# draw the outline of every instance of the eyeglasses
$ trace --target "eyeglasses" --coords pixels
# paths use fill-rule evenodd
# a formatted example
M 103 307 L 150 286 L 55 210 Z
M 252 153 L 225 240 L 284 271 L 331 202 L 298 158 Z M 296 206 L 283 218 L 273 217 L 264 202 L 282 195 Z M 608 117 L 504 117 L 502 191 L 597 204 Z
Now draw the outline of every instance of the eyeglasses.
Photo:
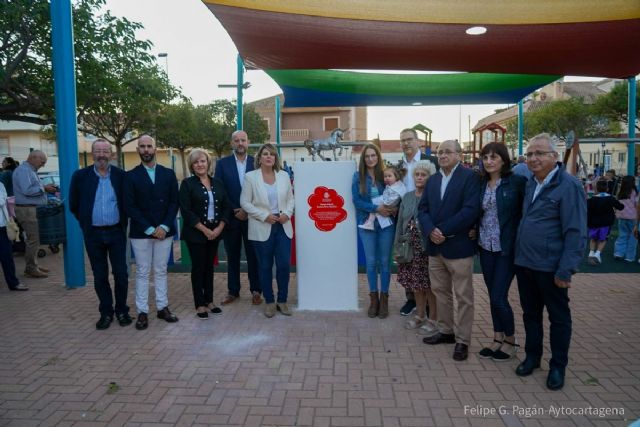
M 448 156 L 453 154 L 457 154 L 458 153 L 457 151 L 445 150 L 439 150 L 438 152 L 437 150 L 437 155 L 440 156 Z
M 548 154 L 554 153 L 554 151 L 536 151 L 532 152 L 528 152 L 524 155 L 527 159 L 531 159 L 532 157 L 539 158 L 540 158 Z

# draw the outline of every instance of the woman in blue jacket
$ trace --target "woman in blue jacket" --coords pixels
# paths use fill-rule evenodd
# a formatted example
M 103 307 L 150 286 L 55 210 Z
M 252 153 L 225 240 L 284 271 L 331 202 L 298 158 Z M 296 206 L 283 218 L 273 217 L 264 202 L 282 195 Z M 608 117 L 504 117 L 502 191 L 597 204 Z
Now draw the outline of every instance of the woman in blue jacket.
M 488 290 L 494 331 L 494 342 L 479 352 L 480 358 L 490 358 L 496 361 L 507 361 L 516 353 L 518 346 L 515 337 L 513 312 L 508 300 L 508 292 L 515 274 L 514 259 L 514 245 L 517 228 L 521 218 L 526 179 L 511 172 L 508 150 L 504 144 L 490 143 L 483 147 L 480 154 L 483 168 L 483 183 L 481 192 L 482 208 L 478 234 L 479 253 L 483 276 Z
M 391 273 L 390 268 L 390 260 L 395 232 L 395 226 L 389 226 L 383 229 L 376 218 L 373 230 L 358 228 L 359 236 L 363 244 L 366 261 L 366 269 L 370 292 L 370 305 L 367 316 L 384 318 L 388 317 L 388 296 Z M 357 224 L 361 225 L 365 222 L 370 213 L 375 212 L 385 216 L 390 216 L 395 213 L 396 209 L 382 205 L 374 205 L 371 199 L 382 195 L 384 190 L 383 173 L 383 160 L 379 148 L 372 144 L 367 144 L 364 148 L 360 159 L 358 171 L 354 174 L 352 182 L 352 196 L 356 211 Z M 380 277 L 380 288 L 378 288 L 378 273 Z

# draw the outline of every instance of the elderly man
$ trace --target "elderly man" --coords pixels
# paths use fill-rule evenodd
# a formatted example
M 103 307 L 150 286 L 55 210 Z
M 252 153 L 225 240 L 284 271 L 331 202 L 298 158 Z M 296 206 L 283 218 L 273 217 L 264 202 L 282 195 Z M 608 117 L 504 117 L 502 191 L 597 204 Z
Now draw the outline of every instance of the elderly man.
M 561 168 L 556 147 L 548 134 L 540 134 L 531 139 L 527 149 L 527 163 L 534 176 L 527 184 L 523 208 L 523 216 L 517 233 L 515 256 L 516 272 L 526 334 L 525 359 L 516 369 L 516 375 L 527 376 L 539 367 L 543 351 L 543 308 L 547 308 L 550 324 L 550 344 L 552 356 L 546 386 L 553 391 L 563 387 L 572 327 L 568 293 L 572 276 L 576 271 L 585 250 L 587 237 L 586 196 L 580 182 Z
M 94 288 L 98 298 L 100 318 L 96 324 L 98 330 L 107 329 L 113 320 L 114 313 L 121 327 L 133 323 L 126 303 L 128 288 L 128 277 L 126 261 L 126 232 L 127 220 L 123 206 L 124 171 L 110 164 L 113 155 L 111 143 L 103 139 L 96 139 L 92 145 L 92 154 L 94 165 L 75 171 L 71 179 L 69 194 L 69 209 L 78 221 L 83 232 L 85 246 L 94 276 Z M 109 260 L 114 280 L 115 311 L 112 292 L 109 282 Z
M 517 163 L 512 169 L 512 170 L 514 174 L 523 176 L 528 179 L 532 176 L 532 172 L 529 169 L 525 161 L 525 156 L 521 155 L 518 158 Z
M 174 171 L 158 164 L 155 157 L 156 151 L 155 140 L 146 134 L 138 139 L 137 151 L 142 163 L 126 173 L 124 199 L 126 213 L 131 219 L 129 235 L 136 262 L 136 306 L 138 314 L 136 329 L 143 330 L 148 327 L 148 296 L 150 276 L 153 270 L 156 299 L 157 317 L 171 323 L 178 321 L 178 317 L 170 312 L 168 298 L 167 266 L 172 246 L 172 236 L 176 233 L 175 222 L 178 210 L 178 185 Z
M 59 190 L 54 184 L 43 185 L 36 172 L 47 163 L 47 157 L 45 153 L 39 150 L 34 150 L 29 155 L 26 161 L 19 165 L 15 170 L 12 176 L 13 180 L 13 188 L 15 199 L 15 211 L 17 220 L 24 230 L 26 234 L 25 267 L 24 276 L 35 278 L 46 278 L 49 270 L 37 264 L 37 252 L 40 245 L 37 215 L 37 207 L 47 204 L 47 193 L 54 193 Z
M 419 149 L 419 141 L 417 133 L 415 129 L 408 128 L 401 131 L 400 136 L 400 142 L 403 153 L 402 162 L 407 171 L 403 179 L 403 182 L 408 192 L 416 190 L 413 178 L 413 169 L 419 160 L 431 160 L 438 170 L 437 160 L 432 159 Z M 410 315 L 416 308 L 415 295 L 410 289 L 405 290 L 407 300 L 400 310 L 400 314 L 404 316 Z
M 474 314 L 474 297 L 472 279 L 475 244 L 469 236 L 469 231 L 476 225 L 480 212 L 480 181 L 473 171 L 461 165 L 461 147 L 457 141 L 449 140 L 440 144 L 437 154 L 441 170 L 428 180 L 418 208 L 418 217 L 425 239 L 429 239 L 429 274 L 431 279 L 432 291 L 436 297 L 437 317 L 439 325 L 439 332 L 423 339 L 424 344 L 456 343 L 453 355 L 455 361 L 467 360 Z M 457 317 L 454 321 L 453 293 L 457 301 Z
M 233 153 L 229 156 L 219 159 L 216 164 L 215 177 L 221 180 L 225 186 L 233 212 L 231 219 L 224 230 L 223 236 L 228 266 L 228 293 L 222 304 L 225 305 L 233 303 L 240 296 L 240 268 L 241 248 L 244 244 L 248 272 L 249 285 L 252 296 L 252 304 L 258 305 L 262 302 L 261 289 L 258 279 L 257 262 L 252 243 L 248 239 L 248 215 L 240 206 L 240 196 L 244 182 L 245 173 L 254 170 L 254 158 L 247 153 L 249 141 L 246 131 L 238 130 L 233 133 L 231 139 L 231 146 Z

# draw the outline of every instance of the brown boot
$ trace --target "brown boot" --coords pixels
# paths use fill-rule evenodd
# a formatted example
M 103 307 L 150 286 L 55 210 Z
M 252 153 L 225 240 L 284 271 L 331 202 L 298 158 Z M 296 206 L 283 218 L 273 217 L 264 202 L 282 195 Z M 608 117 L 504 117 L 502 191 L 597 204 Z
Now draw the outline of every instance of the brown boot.
M 374 318 L 378 315 L 379 309 L 379 304 L 380 304 L 378 292 L 372 292 L 368 295 L 370 295 L 370 306 L 368 310 L 368 315 L 370 318 Z
M 388 293 L 382 293 L 381 291 L 380 296 L 380 304 L 378 317 L 381 319 L 387 318 L 389 313 L 388 308 Z

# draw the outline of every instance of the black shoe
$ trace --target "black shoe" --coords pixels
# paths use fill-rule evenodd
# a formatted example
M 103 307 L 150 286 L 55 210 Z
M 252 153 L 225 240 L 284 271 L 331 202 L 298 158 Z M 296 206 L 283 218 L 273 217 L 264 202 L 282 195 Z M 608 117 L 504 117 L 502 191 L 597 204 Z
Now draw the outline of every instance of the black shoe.
M 222 311 L 220 307 L 214 305 L 211 309 L 210 307 L 210 312 L 215 315 L 221 315 L 222 313 Z
M 115 315 L 118 321 L 120 326 L 126 326 L 130 325 L 133 321 L 131 317 L 128 313 L 120 313 Z
M 535 359 L 531 357 L 526 357 L 524 361 L 518 365 L 515 371 L 516 375 L 521 376 L 528 376 L 532 374 L 534 370 L 540 368 L 540 361 Z
M 196 314 L 199 319 L 203 320 L 207 320 L 209 317 L 207 312 L 197 312 Z
M 454 346 L 453 360 L 458 361 L 463 361 L 467 359 L 468 357 L 468 345 L 461 343 L 456 343 L 455 348 Z
M 486 347 L 481 349 L 481 350 L 478 354 L 480 358 L 491 358 L 494 356 L 495 352 L 500 350 L 500 346 L 495 350 L 492 349 L 488 347 Z M 494 338 L 493 342 L 502 345 L 503 342 L 495 339 Z
M 416 308 L 416 304 L 415 300 L 407 300 L 400 310 L 400 314 L 403 316 L 407 316 L 411 314 Z
M 101 315 L 100 319 L 99 320 L 96 324 L 96 329 L 101 330 L 103 330 L 108 329 L 113 319 L 112 316 L 108 315 Z
M 549 390 L 559 390 L 563 388 L 564 384 L 564 378 L 565 374 L 564 369 L 556 368 L 550 368 L 548 375 L 546 384 Z
M 423 338 L 423 343 L 433 345 L 444 343 L 455 343 L 455 334 L 444 334 L 439 332 L 434 335 L 429 337 L 427 337 Z
M 157 318 L 165 320 L 166 322 L 173 323 L 178 321 L 179 319 L 174 314 L 170 312 L 168 306 L 161 310 L 157 311 Z
M 147 313 L 139 313 L 135 326 L 137 330 L 142 330 L 147 329 L 148 325 L 148 317 Z

